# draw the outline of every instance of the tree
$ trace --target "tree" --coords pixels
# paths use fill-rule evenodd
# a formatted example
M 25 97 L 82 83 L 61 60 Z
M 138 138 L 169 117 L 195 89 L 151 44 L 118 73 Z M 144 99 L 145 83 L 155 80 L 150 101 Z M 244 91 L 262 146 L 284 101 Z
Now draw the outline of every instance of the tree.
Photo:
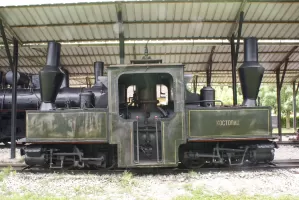
M 233 93 L 232 86 L 212 86 L 215 90 L 215 99 L 217 100 L 221 100 L 224 104 L 225 105 L 233 105 Z M 243 98 L 240 86 L 238 87 L 237 88 L 237 97 L 238 105 L 242 104 Z
M 290 85 L 284 85 L 281 89 L 281 109 L 282 115 L 286 116 L 286 128 L 290 128 L 290 116 L 293 109 L 293 96 L 292 86 Z M 264 106 L 271 106 L 274 112 L 277 113 L 277 101 L 276 86 L 274 85 L 270 85 L 262 84 L 261 88 L 260 89 L 259 95 L 261 103 Z M 299 97 L 298 96 L 296 100 L 297 110 L 299 107 Z

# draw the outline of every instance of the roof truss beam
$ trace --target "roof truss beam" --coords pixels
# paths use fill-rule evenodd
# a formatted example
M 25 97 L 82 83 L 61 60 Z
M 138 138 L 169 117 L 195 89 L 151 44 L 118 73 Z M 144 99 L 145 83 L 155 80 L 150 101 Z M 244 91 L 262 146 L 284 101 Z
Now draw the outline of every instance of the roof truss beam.
M 69 65 L 64 65 L 62 66 L 69 67 L 80 67 L 80 66 L 84 67 L 89 66 L 93 66 L 90 64 L 67 64 Z M 179 62 L 185 65 L 191 64 L 195 65 L 199 64 L 203 64 L 205 65 L 210 63 L 208 62 Z M 280 61 L 259 61 L 259 63 L 264 64 L 279 64 L 282 62 Z M 216 62 L 218 61 L 213 61 L 212 64 L 231 64 L 231 62 L 226 61 Z M 105 66 L 116 65 L 118 64 L 116 63 L 106 63 Z M 39 67 L 39 65 L 34 66 L 30 66 L 20 65 L 22 67 Z M 299 62 L 299 61 L 290 61 L 287 63 L 294 63 L 298 64 Z M 240 61 L 239 61 L 238 63 L 244 63 Z M 203 68 L 206 70 L 204 67 Z M 273 68 L 272 71 L 273 73 Z M 43 66 L 42 64 L 41 66 Z
M 197 38 L 191 37 L 163 37 L 161 38 L 126 38 L 125 46 L 140 45 L 144 46 L 146 43 L 148 46 L 153 45 L 199 45 L 210 46 L 219 45 L 226 46 L 230 45 L 228 38 L 220 37 L 195 37 Z M 55 42 L 60 42 L 64 47 L 71 46 L 81 47 L 84 46 L 119 46 L 119 40 L 116 38 L 112 38 L 108 39 L 92 39 L 94 40 L 86 39 L 59 40 Z M 259 46 L 266 45 L 289 45 L 293 46 L 299 44 L 299 40 L 295 38 L 285 39 L 287 38 L 259 38 Z M 37 42 L 35 41 L 29 41 L 23 42 L 23 46 L 27 47 L 36 48 L 46 48 L 49 41 L 47 40 L 42 40 Z M 245 39 L 242 36 L 241 39 Z
M 209 55 L 212 53 L 210 52 L 197 52 L 183 53 L 185 52 L 177 53 L 166 53 L 163 52 L 159 53 L 152 53 L 149 55 L 154 56 L 159 56 L 164 55 L 162 56 L 181 55 Z M 80 57 L 89 58 L 98 57 L 113 56 L 117 56 L 120 54 L 107 54 L 91 55 L 81 54 L 78 54 L 74 55 L 61 55 L 61 58 L 71 58 L 75 56 Z M 289 52 L 287 51 L 278 51 L 274 52 L 270 51 L 267 51 L 263 52 L 259 52 L 259 55 L 264 54 L 285 54 Z M 133 56 L 135 60 L 137 57 L 138 56 L 143 56 L 144 54 L 145 53 L 134 53 L 135 52 L 136 52 L 136 46 L 134 45 L 133 47 L 133 54 L 125 54 L 128 56 Z M 31 59 L 40 58 L 42 57 L 40 56 L 25 56 L 19 55 L 19 58 L 27 58 Z M 218 52 L 214 51 L 213 55 L 217 55 L 215 54 L 222 55 L 228 55 L 231 53 L 229 52 Z M 44 53 L 44 57 L 41 58 L 47 58 L 46 57 L 46 53 L 40 50 L 39 52 Z M 8 57 L 4 56 L 0 56 L 0 59 L 5 59 Z M 299 51 L 295 51 L 292 53 L 299 53 Z M 244 53 L 243 50 L 242 52 L 238 52 L 240 53 Z
M 3 27 L 5 27 L 9 34 L 15 38 L 17 40 L 20 45 L 21 45 L 23 44 L 21 40 L 16 33 L 15 33 L 11 27 L 11 26 L 8 25 L 1 15 L 0 13 L 0 19 Z
M 64 3 L 46 4 L 48 3 L 42 4 L 28 5 L 28 4 L 16 6 L 19 8 L 27 8 L 30 6 L 31 8 L 40 7 L 48 7 L 69 6 L 75 6 L 82 7 L 80 6 L 105 5 L 109 5 L 114 4 L 119 2 L 123 2 L 128 4 L 132 3 L 137 4 L 150 4 L 148 3 L 158 4 L 163 3 L 161 4 L 170 3 L 194 3 L 192 2 L 208 3 L 212 2 L 213 3 L 221 3 L 225 2 L 230 3 L 241 3 L 244 1 L 242 0 L 224 0 L 226 1 L 220 0 L 199 0 L 201 1 L 195 0 L 191 0 L 187 1 L 181 0 L 175 1 L 177 0 L 152 0 L 151 2 L 147 1 L 133 0 L 124 1 L 120 0 L 115 0 L 117 1 L 110 1 L 112 2 L 107 1 L 99 2 L 92 2 L 88 3 L 84 2 L 72 3 Z M 247 0 L 248 3 L 294 3 L 299 2 L 296 0 Z M 6 8 L 16 8 L 15 4 L 11 5 L 7 4 Z
M 282 61 L 278 62 L 277 66 L 275 67 L 275 71 L 276 73 L 279 69 L 280 70 L 281 65 L 285 63 L 287 59 L 288 60 L 289 60 L 289 58 L 295 51 L 298 47 L 299 46 L 294 46 L 285 56 Z M 287 61 L 289 62 L 287 63 L 291 63 L 291 61 Z
M 238 25 L 234 25 L 236 23 L 235 21 L 219 20 L 202 20 L 198 22 L 196 22 L 188 20 L 164 20 L 162 21 L 123 21 L 123 24 L 131 25 L 138 24 L 146 25 L 157 24 L 190 24 L 194 23 L 198 24 L 202 23 L 213 24 L 233 24 L 233 26 L 234 27 L 238 27 Z M 116 23 L 114 22 L 87 22 L 85 23 L 70 23 L 50 24 L 33 24 L 21 25 L 17 25 L 9 26 L 13 29 L 22 28 L 38 28 L 57 27 L 66 27 L 71 26 L 69 27 L 78 26 L 98 26 L 113 25 Z M 283 21 L 257 20 L 254 20 L 250 21 L 245 21 L 242 23 L 247 24 L 299 24 L 299 21 Z M 229 33 L 234 32 L 235 32 L 233 28 Z

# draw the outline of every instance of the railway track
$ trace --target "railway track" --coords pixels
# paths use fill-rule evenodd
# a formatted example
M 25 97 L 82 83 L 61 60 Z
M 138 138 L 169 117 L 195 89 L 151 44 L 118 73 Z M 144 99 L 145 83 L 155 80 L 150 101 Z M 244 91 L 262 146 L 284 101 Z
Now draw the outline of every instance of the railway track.
M 135 174 L 160 174 L 160 175 L 164 174 L 168 174 L 187 173 L 191 171 L 203 173 L 213 172 L 246 171 L 268 170 L 275 169 L 282 169 L 299 168 L 299 159 L 289 159 L 285 160 L 277 160 L 270 164 L 266 164 L 254 166 L 250 166 L 220 167 L 210 168 L 210 167 L 194 169 L 190 169 L 168 168 L 160 168 L 138 169 L 114 169 L 84 170 L 78 170 L 56 169 L 47 169 L 33 168 L 25 169 L 26 165 L 22 163 L 0 163 L 0 170 L 4 169 L 9 168 L 14 171 L 22 173 L 55 173 L 78 174 L 97 174 L 101 175 L 106 174 L 120 174 L 125 171 L 129 171 Z
M 294 146 L 299 147 L 299 141 L 280 141 L 282 142 L 277 142 L 278 146 L 285 146 L 283 145 L 290 146 Z

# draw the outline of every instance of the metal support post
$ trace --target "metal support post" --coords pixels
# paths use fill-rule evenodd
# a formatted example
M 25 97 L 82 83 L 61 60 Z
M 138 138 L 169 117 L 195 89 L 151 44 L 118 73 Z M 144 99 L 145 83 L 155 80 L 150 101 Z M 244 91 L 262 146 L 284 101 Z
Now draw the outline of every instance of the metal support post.
M 196 74 L 193 78 L 193 93 L 197 93 L 197 87 L 198 81 L 198 77 Z
M 15 38 L 13 38 L 13 78 L 12 99 L 12 103 L 11 116 L 12 114 L 11 121 L 11 159 L 14 159 L 15 157 L 16 139 L 16 120 L 17 111 L 16 113 L 17 97 L 16 99 L 17 93 L 17 75 L 18 57 L 18 40 Z
M 206 72 L 207 86 L 211 86 L 212 71 L 213 57 L 213 56 L 216 46 L 213 46 L 211 50 L 211 52 L 209 56 L 208 64 L 206 68 Z
M 233 105 L 236 106 L 237 104 L 237 91 L 236 74 L 236 69 L 238 61 L 238 56 L 240 43 L 240 39 L 242 31 L 242 26 L 244 19 L 244 12 L 242 11 L 241 10 L 240 14 L 238 30 L 238 34 L 237 39 L 236 50 L 235 47 L 234 38 L 234 34 L 232 34 L 230 44 L 231 42 L 231 50 L 232 68 L 232 79 L 233 85 L 232 83 L 233 93 Z
M 237 104 L 236 86 L 236 72 L 235 55 L 235 50 L 234 35 L 232 35 L 230 40 L 231 48 L 231 56 L 232 72 L 232 81 L 233 97 L 233 105 L 236 106 Z
M 276 76 L 277 94 L 277 112 L 278 118 L 277 120 L 278 124 L 278 129 L 279 141 L 282 141 L 282 135 L 281 118 L 281 94 L 280 96 L 282 86 L 283 84 L 286 71 L 288 63 L 288 57 L 285 61 L 285 65 L 283 71 L 283 73 L 280 81 L 280 69 L 279 67 L 276 71 Z
M 297 119 L 296 121 L 297 115 L 297 111 L 296 98 L 297 92 L 298 94 L 299 82 L 297 85 L 296 82 L 295 80 L 293 83 L 293 128 L 295 132 L 297 128 Z
M 119 36 L 119 52 L 120 60 L 120 64 L 124 64 L 125 62 L 125 45 L 124 41 L 125 43 L 124 30 L 124 26 L 122 16 L 122 8 L 121 4 L 117 4 L 117 16 L 118 20 Z

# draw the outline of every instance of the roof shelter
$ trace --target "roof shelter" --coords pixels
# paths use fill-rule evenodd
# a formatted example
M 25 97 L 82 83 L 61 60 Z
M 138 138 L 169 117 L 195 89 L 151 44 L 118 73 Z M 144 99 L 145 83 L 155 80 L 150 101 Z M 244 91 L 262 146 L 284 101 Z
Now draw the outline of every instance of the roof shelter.
M 101 1 L 101 2 L 10 6 L 0 6 L 0 27 L 3 40 L 0 51 L 0 67 L 3 72 L 9 71 L 13 62 L 12 41 L 18 41 L 19 47 L 18 70 L 26 73 L 37 74 L 46 61 L 46 50 L 48 41 L 54 40 L 62 43 L 61 62 L 62 67 L 70 72 L 70 86 L 86 86 L 86 81 L 93 77 L 93 61 L 103 61 L 107 67 L 112 64 L 130 63 L 130 60 L 141 58 L 144 54 L 144 46 L 148 46 L 149 55 L 155 59 L 162 59 L 164 63 L 185 63 L 185 73 L 192 73 L 197 75 L 197 82 L 206 82 L 206 74 L 211 74 L 211 82 L 229 84 L 239 82 L 237 73 L 233 69 L 238 68 L 243 61 L 243 37 L 257 37 L 259 41 L 259 61 L 265 69 L 263 83 L 277 83 L 277 87 L 281 88 L 282 83 L 294 83 L 294 98 L 297 91 L 296 81 L 299 77 L 299 2 L 295 0 L 200 0 L 181 1 L 169 0 L 136 1 L 132 0 L 124 1 Z M 11 47 L 9 56 L 7 47 Z

